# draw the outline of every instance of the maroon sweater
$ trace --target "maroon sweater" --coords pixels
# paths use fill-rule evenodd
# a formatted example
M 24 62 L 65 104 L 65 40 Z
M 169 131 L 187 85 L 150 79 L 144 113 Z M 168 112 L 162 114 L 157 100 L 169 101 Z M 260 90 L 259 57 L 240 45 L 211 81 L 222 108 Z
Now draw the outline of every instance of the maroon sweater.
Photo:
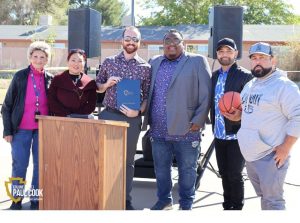
M 55 76 L 50 86 L 48 94 L 49 114 L 56 116 L 66 116 L 73 113 L 78 114 L 89 114 L 93 112 L 95 108 L 96 104 L 96 89 L 97 89 L 95 80 L 91 79 L 87 74 L 83 74 L 81 80 L 75 85 L 69 75 L 69 70 Z

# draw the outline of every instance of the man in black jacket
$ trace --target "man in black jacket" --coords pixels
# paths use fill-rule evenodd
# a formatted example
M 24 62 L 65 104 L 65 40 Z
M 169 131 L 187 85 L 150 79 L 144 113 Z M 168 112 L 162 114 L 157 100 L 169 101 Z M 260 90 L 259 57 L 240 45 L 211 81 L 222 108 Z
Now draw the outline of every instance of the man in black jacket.
M 212 129 L 214 134 L 217 163 L 222 180 L 224 201 L 223 206 L 224 210 L 242 210 L 244 203 L 244 184 L 242 174 L 243 167 L 245 162 L 240 150 L 236 134 L 240 127 L 240 122 L 233 122 L 225 118 L 220 111 L 218 107 L 218 102 L 225 93 L 229 91 L 241 92 L 245 84 L 252 79 L 251 73 L 247 70 L 237 65 L 236 60 L 238 53 L 234 40 L 228 38 L 224 38 L 219 41 L 217 45 L 217 58 L 222 67 L 212 73 L 212 88 L 211 113 Z

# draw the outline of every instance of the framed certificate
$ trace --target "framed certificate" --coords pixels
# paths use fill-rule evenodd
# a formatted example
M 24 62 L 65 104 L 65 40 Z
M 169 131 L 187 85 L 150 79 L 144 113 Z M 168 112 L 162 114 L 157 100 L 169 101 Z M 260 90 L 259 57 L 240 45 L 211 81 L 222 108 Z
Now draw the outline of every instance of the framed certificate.
M 118 83 L 117 84 L 117 106 L 119 109 L 122 104 L 134 110 L 140 110 L 141 91 L 140 90 L 140 80 L 123 79 Z

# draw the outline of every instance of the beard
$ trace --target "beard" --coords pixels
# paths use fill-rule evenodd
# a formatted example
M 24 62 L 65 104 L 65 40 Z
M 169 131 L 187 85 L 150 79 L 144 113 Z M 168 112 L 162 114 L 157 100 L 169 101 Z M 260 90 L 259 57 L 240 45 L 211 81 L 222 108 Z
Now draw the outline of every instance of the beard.
M 127 44 L 129 45 L 123 45 L 123 49 L 127 52 L 125 53 L 131 54 L 135 53 L 138 49 L 138 46 L 131 44 Z M 132 46 L 132 48 L 130 47 L 128 46 Z
M 261 78 L 267 75 L 268 74 L 272 71 L 272 67 L 266 68 L 261 67 L 263 66 L 258 65 L 254 67 L 251 71 L 251 72 L 253 75 L 254 76 L 258 78 Z M 259 67 L 260 67 L 260 69 L 256 69 Z
M 222 58 L 218 59 L 219 63 L 223 66 L 228 66 L 234 63 L 235 62 L 235 58 L 224 57 L 220 57 Z

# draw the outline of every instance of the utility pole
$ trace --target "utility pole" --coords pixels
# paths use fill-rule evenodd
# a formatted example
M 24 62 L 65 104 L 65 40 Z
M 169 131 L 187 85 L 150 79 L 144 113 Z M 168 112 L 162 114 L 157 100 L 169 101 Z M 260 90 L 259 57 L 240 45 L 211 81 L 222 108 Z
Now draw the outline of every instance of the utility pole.
M 135 26 L 135 22 L 134 9 L 134 0 L 132 0 L 131 9 L 131 25 L 134 26 Z

